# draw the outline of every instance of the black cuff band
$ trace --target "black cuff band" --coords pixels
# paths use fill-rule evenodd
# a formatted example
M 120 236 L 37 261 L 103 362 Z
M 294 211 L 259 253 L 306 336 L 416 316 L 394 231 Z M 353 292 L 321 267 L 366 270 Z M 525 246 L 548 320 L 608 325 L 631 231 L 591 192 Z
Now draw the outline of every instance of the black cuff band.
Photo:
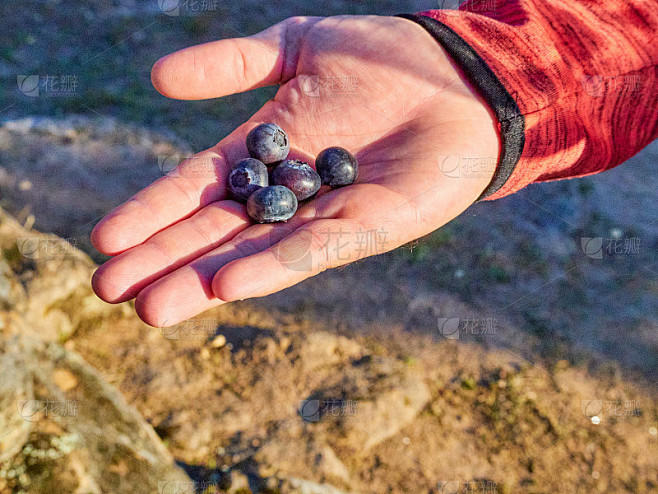
M 521 113 L 515 101 L 486 63 L 468 43 L 449 27 L 432 18 L 426 16 L 406 14 L 402 14 L 397 16 L 405 18 L 417 23 L 423 27 L 436 39 L 462 69 L 494 112 L 501 126 L 501 135 L 502 147 L 497 168 L 491 181 L 479 197 L 478 201 L 483 199 L 499 190 L 506 182 L 512 174 L 520 158 L 525 142 L 525 118 Z

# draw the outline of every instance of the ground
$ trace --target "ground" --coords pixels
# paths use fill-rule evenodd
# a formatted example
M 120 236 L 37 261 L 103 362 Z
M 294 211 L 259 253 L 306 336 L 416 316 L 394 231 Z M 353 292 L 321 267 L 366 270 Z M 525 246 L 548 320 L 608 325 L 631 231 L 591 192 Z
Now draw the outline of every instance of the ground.
M 85 2 L 83 7 L 61 2 L 40 3 L 38 8 L 10 0 L 0 6 L 5 24 L 0 35 L 0 191 L 3 207 L 31 231 L 2 231 L 3 270 L 9 295 L 21 285 L 26 291 L 20 310 L 8 302 L 2 308 L 13 322 L 19 312 L 26 328 L 39 328 L 40 338 L 84 358 L 151 426 L 180 465 L 201 487 L 318 493 L 332 486 L 345 492 L 520 492 L 654 492 L 658 487 L 657 466 L 656 352 L 658 345 L 656 188 L 649 179 L 658 156 L 656 143 L 619 168 L 594 177 L 532 186 L 509 198 L 475 205 L 451 224 L 411 245 L 314 278 L 274 296 L 223 306 L 170 330 L 156 330 L 139 322 L 130 303 L 115 308 L 97 301 L 89 289 L 92 261 L 56 262 L 78 258 L 72 246 L 39 263 L 25 256 L 25 241 L 35 230 L 55 233 L 102 263 L 105 258 L 91 249 L 87 235 L 100 215 L 162 174 L 164 161 L 210 147 L 274 94 L 273 87 L 215 101 L 175 102 L 160 96 L 150 87 L 149 68 L 159 56 L 194 43 L 255 32 L 287 16 L 339 13 L 397 13 L 435 6 L 427 4 L 325 2 L 319 6 L 293 1 L 281 6 L 255 2 L 209 3 L 209 10 L 197 16 L 185 9 L 176 16 L 164 14 L 156 2 Z M 57 96 L 45 86 L 37 98 L 17 91 L 17 75 L 76 76 L 75 90 Z M 68 484 L 51 482 L 26 488 L 26 492 L 68 492 Z M 19 482 L 0 469 L 0 488 L 20 492 Z M 109 461 L 118 476 L 130 478 L 130 469 Z M 3 342 L 17 327 L 8 322 L 4 325 Z

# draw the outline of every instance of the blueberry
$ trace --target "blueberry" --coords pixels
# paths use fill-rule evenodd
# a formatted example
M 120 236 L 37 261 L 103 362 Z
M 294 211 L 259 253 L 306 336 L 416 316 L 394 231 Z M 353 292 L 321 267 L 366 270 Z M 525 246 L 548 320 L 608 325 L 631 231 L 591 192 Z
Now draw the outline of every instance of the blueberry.
M 289 140 L 287 134 L 278 125 L 271 123 L 266 123 L 258 126 L 250 131 L 246 139 L 246 145 L 250 156 L 263 162 L 264 164 L 269 165 L 287 158 L 290 148 Z
M 317 171 L 321 178 L 322 184 L 329 185 L 334 188 L 350 184 L 354 182 L 358 176 L 358 163 L 356 159 L 350 152 L 343 148 L 339 147 L 332 147 L 322 151 L 317 157 L 315 163 Z
M 228 188 L 233 198 L 243 203 L 247 201 L 248 197 L 260 188 L 268 186 L 268 172 L 267 168 L 261 161 L 251 158 L 245 158 L 234 164 L 228 176 Z
M 321 188 L 321 179 L 317 172 L 305 162 L 298 160 L 285 160 L 278 165 L 271 172 L 270 178 L 271 184 L 287 186 L 295 195 L 298 201 L 304 200 L 314 195 Z
M 274 222 L 285 221 L 291 218 L 297 210 L 298 202 L 293 192 L 286 187 L 279 185 L 272 185 L 257 190 L 250 196 L 247 202 L 247 212 L 252 219 L 260 223 L 270 223 Z

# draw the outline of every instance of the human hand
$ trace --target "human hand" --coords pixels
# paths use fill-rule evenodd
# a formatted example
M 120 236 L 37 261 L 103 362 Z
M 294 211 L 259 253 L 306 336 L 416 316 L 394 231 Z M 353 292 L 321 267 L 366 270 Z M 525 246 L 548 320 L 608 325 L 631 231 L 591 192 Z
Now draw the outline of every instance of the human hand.
M 92 231 L 92 242 L 100 252 L 115 256 L 96 271 L 92 284 L 97 296 L 113 304 L 136 298 L 136 311 L 148 325 L 170 326 L 226 302 L 272 294 L 329 268 L 387 251 L 434 231 L 460 214 L 476 200 L 492 178 L 499 153 L 499 142 L 493 113 L 471 87 L 439 44 L 421 26 L 402 18 L 375 16 L 343 16 L 323 18 L 290 18 L 252 37 L 222 40 L 181 50 L 158 61 L 152 71 L 153 86 L 166 97 L 189 100 L 219 97 L 267 85 L 280 84 L 278 92 L 254 116 L 213 147 L 194 156 L 108 214 Z M 332 191 L 324 187 L 315 198 L 305 203 L 288 223 L 252 225 L 244 206 L 229 199 L 224 185 L 230 165 L 247 155 L 245 138 L 250 129 L 264 122 L 274 122 L 287 131 L 291 144 L 290 158 L 312 162 L 321 149 L 340 145 L 355 154 L 360 164 L 358 182 Z M 475 173 L 445 172 L 448 161 L 450 170 L 466 158 L 487 160 L 492 165 Z M 364 236 L 374 234 L 379 238 L 375 248 L 364 249 Z M 336 88 L 335 81 L 353 86 Z

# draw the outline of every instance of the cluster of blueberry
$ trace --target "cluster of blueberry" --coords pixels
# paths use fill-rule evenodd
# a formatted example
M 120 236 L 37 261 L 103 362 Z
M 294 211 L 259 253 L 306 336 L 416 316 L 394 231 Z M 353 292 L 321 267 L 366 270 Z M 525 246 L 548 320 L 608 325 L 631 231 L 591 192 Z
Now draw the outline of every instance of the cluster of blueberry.
M 254 128 L 247 136 L 246 143 L 250 158 L 243 159 L 234 164 L 228 176 L 228 188 L 233 198 L 247 204 L 247 210 L 250 217 L 260 223 L 269 223 L 289 220 L 295 213 L 299 202 L 310 198 L 316 194 L 322 185 L 328 185 L 334 188 L 354 183 L 358 175 L 358 162 L 349 151 L 339 147 L 332 147 L 324 150 L 317 156 L 314 169 L 303 161 L 286 159 L 290 149 L 288 136 L 277 124 L 265 123 Z

